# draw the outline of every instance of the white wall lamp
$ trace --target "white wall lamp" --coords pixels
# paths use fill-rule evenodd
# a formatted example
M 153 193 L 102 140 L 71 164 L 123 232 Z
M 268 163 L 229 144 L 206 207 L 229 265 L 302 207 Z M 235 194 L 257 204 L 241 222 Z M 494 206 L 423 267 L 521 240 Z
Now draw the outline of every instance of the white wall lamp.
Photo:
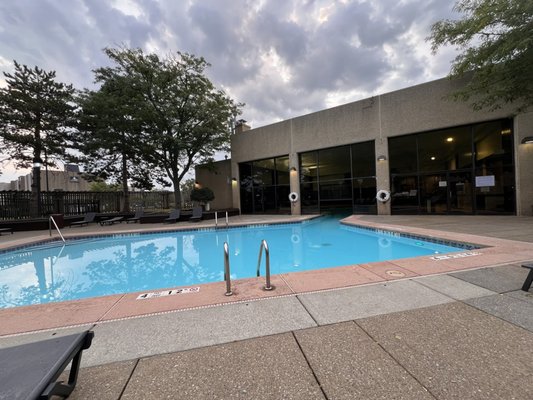
M 533 144 L 533 136 L 530 136 L 523 138 L 521 142 L 521 144 Z
M 386 161 L 387 159 L 385 155 L 380 155 L 377 157 L 377 161 L 382 162 L 382 161 Z

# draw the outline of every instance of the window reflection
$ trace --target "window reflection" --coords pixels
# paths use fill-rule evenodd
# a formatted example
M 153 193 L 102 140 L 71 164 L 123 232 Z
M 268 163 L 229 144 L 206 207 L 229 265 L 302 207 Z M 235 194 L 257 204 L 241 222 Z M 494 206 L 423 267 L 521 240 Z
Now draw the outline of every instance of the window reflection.
M 389 138 L 389 154 L 392 189 L 392 211 L 397 214 L 406 213 L 429 213 L 433 214 L 456 213 L 515 213 L 514 170 L 512 120 L 506 119 L 478 124 L 393 138 Z

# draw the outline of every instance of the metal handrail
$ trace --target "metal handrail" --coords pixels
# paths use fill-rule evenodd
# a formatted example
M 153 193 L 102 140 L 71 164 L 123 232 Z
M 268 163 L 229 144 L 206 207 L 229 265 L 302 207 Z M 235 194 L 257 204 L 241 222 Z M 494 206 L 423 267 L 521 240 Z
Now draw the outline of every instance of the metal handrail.
M 224 279 L 226 283 L 226 291 L 225 295 L 227 296 L 231 296 L 233 294 L 231 290 L 230 266 L 229 257 L 229 247 L 227 243 L 228 242 L 224 242 L 223 248 L 224 246 Z
M 218 225 L 218 211 L 215 211 L 215 226 L 217 229 Z M 226 228 L 228 228 L 229 223 L 228 216 L 228 210 L 227 212 L 226 210 L 225 215 Z
M 49 232 L 50 238 L 52 235 L 52 223 L 53 223 L 61 238 L 63 242 L 66 242 L 55 220 L 51 215 L 49 218 Z
M 268 245 L 265 239 L 261 241 L 257 266 L 257 275 L 259 278 L 260 274 L 260 267 L 262 256 L 263 247 L 265 249 L 266 267 L 265 275 L 266 279 L 266 285 L 262 288 L 267 291 L 275 289 L 273 288 L 275 287 L 271 285 L 270 278 L 270 258 Z

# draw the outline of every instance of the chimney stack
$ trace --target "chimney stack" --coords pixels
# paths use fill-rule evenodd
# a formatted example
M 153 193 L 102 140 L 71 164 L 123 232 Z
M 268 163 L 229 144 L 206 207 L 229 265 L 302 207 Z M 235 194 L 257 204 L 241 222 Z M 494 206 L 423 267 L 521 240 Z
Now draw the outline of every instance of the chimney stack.
M 248 125 L 247 125 L 245 120 L 243 119 L 241 119 L 237 121 L 235 125 L 235 134 L 239 134 L 249 130 L 252 128 Z

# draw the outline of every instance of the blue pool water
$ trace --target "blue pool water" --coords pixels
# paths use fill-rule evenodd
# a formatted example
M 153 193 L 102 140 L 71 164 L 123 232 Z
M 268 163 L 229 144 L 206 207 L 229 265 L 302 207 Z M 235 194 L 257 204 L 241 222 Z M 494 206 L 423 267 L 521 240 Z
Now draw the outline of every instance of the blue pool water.
M 402 237 L 386 232 L 380 233 L 340 224 L 337 219 L 324 217 L 302 223 L 213 230 L 207 230 L 125 235 L 69 241 L 65 246 L 55 242 L 0 254 L 0 308 L 69 300 L 114 294 L 142 291 L 151 291 L 161 288 L 192 285 L 223 280 L 223 243 L 228 242 L 230 251 L 231 278 L 236 279 L 255 276 L 259 247 L 262 239 L 267 240 L 270 251 L 271 273 L 276 274 L 371 262 L 445 253 L 459 250 L 459 248 Z M 261 268 L 264 274 L 264 255 Z

